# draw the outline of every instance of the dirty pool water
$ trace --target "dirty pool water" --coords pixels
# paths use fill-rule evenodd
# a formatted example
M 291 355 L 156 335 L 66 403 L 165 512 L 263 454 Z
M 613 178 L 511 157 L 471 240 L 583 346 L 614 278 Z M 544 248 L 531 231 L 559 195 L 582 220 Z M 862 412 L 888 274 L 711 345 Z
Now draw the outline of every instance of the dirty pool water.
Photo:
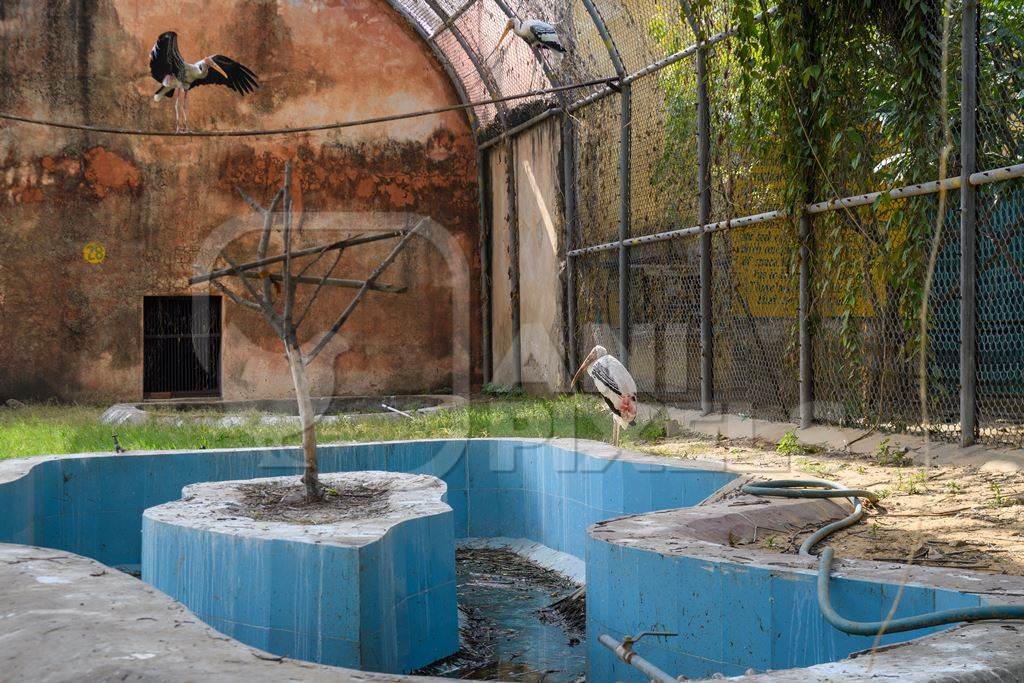
M 576 592 L 581 587 L 556 573 L 542 568 L 509 551 L 490 549 L 459 549 L 457 553 L 457 586 L 461 643 L 460 652 L 415 673 L 474 680 L 495 680 L 537 682 L 568 682 L 585 680 L 586 658 L 581 592 L 571 600 L 564 600 L 553 610 L 550 605 Z

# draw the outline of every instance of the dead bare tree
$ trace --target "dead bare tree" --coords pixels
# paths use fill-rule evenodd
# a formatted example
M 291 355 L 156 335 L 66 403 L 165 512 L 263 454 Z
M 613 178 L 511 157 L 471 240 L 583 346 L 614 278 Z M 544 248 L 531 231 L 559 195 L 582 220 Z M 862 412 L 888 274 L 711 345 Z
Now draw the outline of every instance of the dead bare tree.
M 242 190 L 238 190 L 245 201 L 263 220 L 262 231 L 254 259 L 240 264 L 223 249 L 219 255 L 228 266 L 189 278 L 190 285 L 208 282 L 233 302 L 260 313 L 282 342 L 292 378 L 301 426 L 304 461 L 303 481 L 308 501 L 320 498 L 316 441 L 316 425 L 309 382 L 306 368 L 343 327 L 368 291 L 402 293 L 406 288 L 384 284 L 377 284 L 378 280 L 423 225 L 422 219 L 412 228 L 351 237 L 314 247 L 293 250 L 292 181 L 292 167 L 289 161 L 285 168 L 283 185 L 265 208 Z M 308 353 L 303 350 L 298 331 L 325 286 L 354 288 L 358 290 L 327 331 L 323 333 Z M 398 239 L 389 253 L 364 281 L 331 277 L 345 251 L 354 247 L 388 239 Z M 282 220 L 282 254 L 267 256 L 277 216 Z M 329 252 L 334 252 L 333 262 L 317 277 L 305 275 Z M 296 315 L 296 290 L 299 285 L 313 286 L 300 313 Z M 244 291 L 240 293 L 226 286 L 222 279 L 235 276 Z M 279 267 L 280 271 L 270 271 L 270 267 Z

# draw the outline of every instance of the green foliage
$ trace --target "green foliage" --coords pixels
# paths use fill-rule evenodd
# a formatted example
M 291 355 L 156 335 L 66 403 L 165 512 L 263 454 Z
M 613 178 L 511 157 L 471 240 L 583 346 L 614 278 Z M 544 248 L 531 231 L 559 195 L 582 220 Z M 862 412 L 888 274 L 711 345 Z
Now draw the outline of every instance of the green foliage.
M 516 397 L 525 395 L 521 387 L 496 384 L 492 382 L 487 382 L 482 389 L 482 393 L 487 396 L 500 397 Z
M 916 472 L 905 477 L 899 472 L 895 489 L 908 495 L 913 495 L 927 492 L 926 481 L 927 483 L 927 475 L 923 472 Z
M 176 413 L 172 419 L 152 419 L 144 425 L 111 427 L 98 422 L 103 408 L 83 406 L 37 405 L 15 410 L 0 409 L 0 459 L 33 455 L 84 452 L 108 452 L 113 450 L 112 432 L 116 432 L 123 447 L 130 450 L 149 450 L 294 445 L 301 443 L 301 434 L 292 426 L 278 422 L 266 423 L 257 412 L 245 414 L 239 423 L 225 425 L 207 416 L 184 418 L 188 413 Z M 414 419 L 374 418 L 356 422 L 342 420 L 321 422 L 317 426 L 319 444 L 429 438 L 513 437 L 533 438 L 570 437 L 610 441 L 611 419 L 599 402 L 591 396 L 575 395 L 552 398 L 525 397 L 478 404 L 458 409 L 418 415 Z M 656 417 L 622 433 L 623 447 L 650 442 L 664 434 L 664 420 Z
M 781 437 L 776 446 L 776 452 L 787 456 L 802 455 L 806 453 L 805 448 L 800 443 L 798 438 L 793 430 L 789 430 Z
M 883 439 L 875 449 L 875 459 L 877 464 L 881 466 L 906 467 L 912 464 L 912 459 L 902 450 L 893 448 L 890 444 L 890 440 L 888 437 Z
M 989 483 L 989 490 L 993 493 L 993 497 L 990 503 L 991 507 L 996 508 L 1009 507 L 1024 504 L 1024 498 L 1016 495 L 1008 495 L 1004 493 L 1000 483 L 993 481 Z

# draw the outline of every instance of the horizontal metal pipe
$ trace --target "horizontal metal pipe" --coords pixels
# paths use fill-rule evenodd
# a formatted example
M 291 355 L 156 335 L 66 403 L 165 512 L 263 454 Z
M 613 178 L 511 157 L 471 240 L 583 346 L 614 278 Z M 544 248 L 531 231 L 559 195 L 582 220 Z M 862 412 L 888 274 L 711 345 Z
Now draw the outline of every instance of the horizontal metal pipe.
M 662 69 L 695 54 L 700 44 L 693 44 L 682 50 L 650 64 L 635 72 L 624 77 L 621 82 L 628 84 Z M 486 149 L 496 144 L 507 136 L 513 136 L 540 123 L 550 117 L 560 113 L 561 109 L 555 108 L 545 111 L 501 134 L 481 144 L 480 149 Z M 572 114 L 582 108 L 618 92 L 618 89 L 607 86 L 568 105 L 565 109 Z M 701 44 L 705 46 L 710 46 L 718 43 L 736 34 L 738 27 L 732 27 L 712 36 Z M 755 20 L 774 15 L 778 8 L 774 6 L 755 16 Z
M 850 208 L 872 204 L 881 197 L 886 195 L 894 199 L 925 195 L 936 193 L 943 189 L 948 191 L 960 189 L 960 177 L 947 178 L 943 181 L 934 181 L 902 187 L 886 191 L 879 191 L 838 199 L 822 201 L 805 206 L 805 211 L 810 214 L 818 214 L 842 208 Z
M 624 646 L 623 643 L 606 634 L 600 634 L 599 639 L 600 643 L 615 654 L 619 660 L 639 670 L 652 680 L 658 683 L 677 683 L 676 679 Z
M 808 214 L 819 214 L 840 209 L 869 205 L 885 195 L 895 199 L 934 194 L 943 189 L 949 191 L 959 190 L 961 183 L 959 176 L 943 180 L 919 183 L 885 191 L 879 191 L 838 199 L 818 202 L 804 206 Z M 624 240 L 626 247 L 698 235 L 708 232 L 741 227 L 778 220 L 786 216 L 785 212 L 777 210 L 726 220 L 704 226 L 694 226 Z M 971 185 L 979 185 L 1024 177 L 1024 163 L 977 172 L 970 176 Z M 575 256 L 617 249 L 620 243 L 616 241 L 573 250 L 568 255 Z
M 969 178 L 970 183 L 976 186 L 999 181 L 1012 179 L 1024 176 L 1024 163 L 977 172 L 972 174 Z
M 725 229 L 745 226 L 777 220 L 784 215 L 782 211 L 771 211 L 765 213 L 712 223 L 705 226 L 695 226 L 644 236 L 632 238 L 624 241 L 627 246 L 634 246 L 701 234 Z M 569 256 L 576 256 L 603 251 L 618 249 L 619 241 L 577 249 L 569 252 Z

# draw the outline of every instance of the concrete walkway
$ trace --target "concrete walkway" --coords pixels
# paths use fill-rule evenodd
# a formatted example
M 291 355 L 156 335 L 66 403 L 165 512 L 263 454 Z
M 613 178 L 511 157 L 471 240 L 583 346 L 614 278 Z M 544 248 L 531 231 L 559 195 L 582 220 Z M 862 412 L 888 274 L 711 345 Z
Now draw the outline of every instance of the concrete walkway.
M 848 451 L 855 454 L 873 455 L 883 441 L 892 449 L 906 449 L 907 455 L 920 465 L 951 465 L 973 467 L 993 473 L 1024 471 L 1024 449 L 1003 449 L 980 445 L 964 448 L 954 443 L 936 441 L 926 442 L 923 436 L 904 434 L 893 434 L 825 425 L 817 425 L 801 430 L 796 423 L 768 421 L 734 414 L 715 413 L 703 415 L 697 410 L 666 408 L 668 416 L 686 430 L 710 436 L 720 436 L 731 439 L 747 439 L 754 438 L 776 443 L 788 432 L 793 431 L 801 443 L 831 450 Z

